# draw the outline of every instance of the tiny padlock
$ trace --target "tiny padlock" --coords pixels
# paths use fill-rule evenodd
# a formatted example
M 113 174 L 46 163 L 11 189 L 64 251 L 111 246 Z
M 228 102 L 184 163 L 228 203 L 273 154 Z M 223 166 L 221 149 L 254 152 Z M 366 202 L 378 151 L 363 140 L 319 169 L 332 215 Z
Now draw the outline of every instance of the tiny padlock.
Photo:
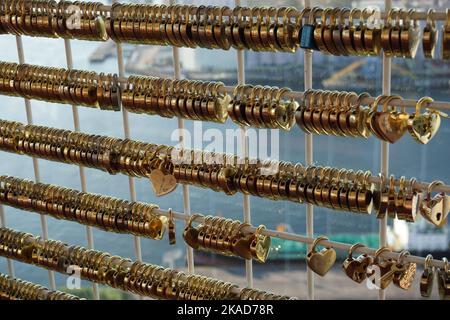
M 423 272 L 421 276 L 420 283 L 420 292 L 422 297 L 426 297 L 426 298 L 430 297 L 432 292 L 435 275 L 435 269 L 430 263 L 430 262 L 433 258 L 433 256 L 429 254 L 425 259 L 424 271 Z
M 169 244 L 171 245 L 175 245 L 176 243 L 176 235 L 175 224 L 173 214 L 173 212 L 171 208 L 169 208 L 168 211 L 168 230 Z
M 441 300 L 450 300 L 450 271 L 448 267 L 448 262 L 447 258 L 443 258 L 444 264 L 444 268 L 439 268 L 437 271 L 438 279 L 439 295 Z
M 186 243 L 187 244 L 194 249 L 198 249 L 199 247 L 198 238 L 199 230 L 192 225 L 193 221 L 197 218 L 202 217 L 202 215 L 198 214 L 193 214 L 190 218 L 188 223 L 183 232 L 183 237 Z
M 401 252 L 397 263 L 398 268 L 403 270 L 394 274 L 393 283 L 398 287 L 404 290 L 408 290 L 411 286 L 413 282 L 416 272 L 417 267 L 416 263 L 409 262 L 405 262 L 404 260 L 406 256 L 410 255 L 409 251 L 403 250 L 405 251 Z
M 237 233 L 233 239 L 231 244 L 232 252 L 238 256 L 248 260 L 253 258 L 250 248 L 251 244 L 255 238 L 255 234 L 251 234 L 245 235 L 242 234 L 242 229 L 251 225 L 247 223 L 242 223 L 239 227 Z
M 349 278 L 358 283 L 360 283 L 367 278 L 367 269 L 373 262 L 373 258 L 365 254 L 361 255 L 356 259 L 353 258 L 353 252 L 358 248 L 366 246 L 360 243 L 356 243 L 350 248 L 348 257 L 344 261 L 342 266 L 345 273 Z
M 266 260 L 270 251 L 271 245 L 271 240 L 270 236 L 264 235 L 260 233 L 267 228 L 263 225 L 260 225 L 255 232 L 253 241 L 251 242 L 250 246 L 250 250 L 253 257 L 253 258 L 259 262 L 264 263 Z
M 370 269 L 369 267 L 367 276 L 372 282 L 375 285 L 380 289 L 386 289 L 393 280 L 395 272 L 401 271 L 396 267 L 396 263 L 391 259 L 381 260 L 380 256 L 385 252 L 390 252 L 391 250 L 386 247 L 380 247 L 375 253 L 374 257 L 374 261 Z
M 316 248 L 319 243 L 324 240 L 328 240 L 329 239 L 323 236 L 320 236 L 314 240 L 311 251 L 307 255 L 307 263 L 310 269 L 320 276 L 324 276 L 331 268 L 334 264 L 336 260 L 336 251 L 330 247 L 324 248 L 317 253 Z
M 300 40 L 300 47 L 304 49 L 313 50 L 319 50 L 314 39 L 314 33 L 316 26 L 316 21 L 315 17 L 317 12 L 322 9 L 318 7 L 314 7 L 309 13 L 308 23 L 303 25 L 302 28 Z
M 431 194 L 434 187 L 439 185 L 443 185 L 443 181 L 434 181 L 428 186 L 427 194 L 426 198 L 422 200 L 420 207 L 420 211 L 423 217 L 428 221 L 438 227 L 442 225 L 445 220 L 447 212 L 444 214 L 444 204 L 446 204 L 446 208 L 449 205 L 445 203 L 447 199 L 445 193 L 438 193 L 435 197 L 431 198 Z

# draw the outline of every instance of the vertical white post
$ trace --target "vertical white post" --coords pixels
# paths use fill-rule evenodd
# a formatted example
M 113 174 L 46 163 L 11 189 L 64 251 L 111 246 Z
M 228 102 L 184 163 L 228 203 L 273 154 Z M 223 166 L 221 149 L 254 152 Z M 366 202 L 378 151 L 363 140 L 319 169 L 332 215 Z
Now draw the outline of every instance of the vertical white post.
M 313 84 L 312 74 L 313 62 L 313 54 L 312 50 L 304 50 L 304 87 L 305 91 L 313 88 Z M 312 238 L 314 235 L 314 223 L 313 206 L 310 204 L 306 204 L 306 232 L 307 236 Z M 305 134 L 305 162 L 307 166 L 313 164 L 313 138 L 312 134 Z M 307 300 L 314 300 L 314 274 L 311 269 L 307 265 Z M 311 0 L 305 0 L 305 7 L 311 7 Z M 307 251 L 309 252 L 311 249 L 311 245 L 307 245 Z
M 117 56 L 119 75 L 121 78 L 125 77 L 125 69 L 123 56 L 123 52 L 121 43 L 117 42 L 116 44 L 117 52 Z M 126 139 L 130 139 L 130 133 L 129 118 L 128 111 L 121 107 L 122 112 L 124 136 Z M 136 260 L 140 262 L 142 261 L 142 254 L 140 237 L 136 236 L 133 236 L 134 240 L 134 244 L 135 254 Z M 130 201 L 136 202 L 137 200 L 134 180 L 133 177 L 128 177 L 129 185 Z M 141 295 L 139 299 L 144 299 Z M 113 0 L 114 4 L 117 0 Z
M 4 211 L 4 208 L 2 204 L 0 204 L 0 226 L 1 228 L 5 228 L 6 226 L 6 219 Z M 14 277 L 15 277 L 15 272 L 14 267 L 13 260 L 7 258 L 6 261 L 7 259 L 8 272 L 9 276 Z
M 16 36 L 16 42 L 19 61 L 20 65 L 25 63 L 23 44 L 21 36 Z M 43 239 L 48 239 L 48 229 L 46 216 L 40 213 L 41 230 Z M 24 98 L 27 121 L 28 124 L 33 124 L 33 118 L 30 100 Z M 36 182 L 41 182 L 39 168 L 38 160 L 33 157 L 32 159 L 33 163 L 34 173 Z M 56 290 L 56 286 L 55 279 L 53 271 L 48 270 L 48 274 L 49 288 L 52 290 Z
M 181 79 L 181 66 L 180 59 L 179 48 L 174 46 L 172 50 L 173 56 L 174 79 L 178 80 Z M 184 214 L 189 215 L 191 214 L 189 185 L 184 184 L 182 185 L 183 195 L 183 206 Z M 193 274 L 195 270 L 193 248 L 192 248 L 186 244 L 187 261 L 188 271 L 189 273 Z M 179 141 L 180 148 L 184 149 L 185 143 L 185 131 L 184 119 L 178 117 Z M 169 4 L 171 5 L 175 4 L 175 0 L 169 0 Z
M 237 50 L 237 67 L 238 85 L 245 85 L 245 56 L 243 50 Z M 245 158 L 249 156 L 249 149 L 247 136 L 245 127 L 241 126 L 240 129 L 240 141 L 241 145 L 242 155 Z M 243 195 L 243 220 L 247 223 L 251 223 L 251 218 L 250 199 L 249 195 Z M 246 273 L 247 287 L 252 288 L 253 286 L 253 265 L 252 260 L 246 260 Z M 241 0 L 235 0 L 235 6 L 241 6 Z
M 71 44 L 69 39 L 64 39 L 66 59 L 68 69 L 73 69 L 73 58 L 72 53 Z M 78 109 L 77 105 L 72 105 L 72 109 L 74 128 L 75 132 L 80 132 L 80 125 Z M 79 166 L 79 170 L 80 182 L 82 192 L 87 192 L 87 188 L 85 170 L 84 166 Z M 85 226 L 87 243 L 89 249 L 94 249 L 93 231 L 91 226 Z M 93 298 L 99 301 L 100 297 L 97 283 L 92 283 L 93 293 Z
M 383 66 L 382 85 L 382 95 L 391 95 L 391 58 L 386 56 L 384 52 L 383 53 L 382 62 Z M 381 144 L 381 162 L 380 171 L 383 176 L 388 177 L 389 171 L 389 143 L 382 141 Z M 387 214 L 379 223 L 379 239 L 380 247 L 387 245 Z M 392 5 L 392 0 L 385 0 L 385 12 L 387 12 L 391 9 Z M 386 300 L 386 294 L 385 290 L 379 290 L 379 300 Z

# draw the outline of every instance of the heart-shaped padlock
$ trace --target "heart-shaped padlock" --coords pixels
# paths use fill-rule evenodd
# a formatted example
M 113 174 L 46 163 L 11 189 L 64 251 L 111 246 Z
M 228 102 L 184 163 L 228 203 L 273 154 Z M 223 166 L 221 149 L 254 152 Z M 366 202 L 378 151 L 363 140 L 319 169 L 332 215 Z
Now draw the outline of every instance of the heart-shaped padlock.
M 334 264 L 336 260 L 336 252 L 333 248 L 327 247 L 318 252 L 316 251 L 316 247 L 320 242 L 324 240 L 328 240 L 328 238 L 322 236 L 315 239 L 313 243 L 311 251 L 307 255 L 307 263 L 310 269 L 320 276 L 324 276 L 331 268 Z
M 379 96 L 374 102 L 366 121 L 367 125 L 370 129 L 379 139 L 393 143 L 399 140 L 405 133 L 407 129 L 407 120 L 409 116 L 408 114 L 402 112 L 398 112 L 394 110 L 389 110 L 390 103 L 395 100 L 401 100 L 401 96 Z M 377 112 L 378 104 L 383 101 L 383 109 L 381 112 Z
M 357 243 L 350 248 L 349 252 L 349 256 L 344 261 L 342 266 L 346 275 L 355 282 L 360 283 L 367 278 L 367 269 L 373 262 L 373 258 L 365 254 L 361 255 L 356 259 L 353 258 L 352 255 L 355 249 L 366 246 L 360 243 Z
M 271 240 L 270 236 L 264 235 L 260 233 L 267 228 L 263 225 L 260 225 L 255 232 L 253 240 L 250 245 L 250 251 L 252 255 L 253 258 L 259 262 L 260 262 L 264 263 L 266 260 L 270 251 L 271 245 Z
M 409 117 L 408 122 L 408 130 L 412 137 L 418 142 L 422 144 L 427 144 L 436 134 L 440 126 L 441 122 L 441 115 L 437 112 L 431 111 L 421 114 L 421 110 L 422 106 L 426 104 L 435 101 L 429 97 L 423 97 L 417 102 L 416 107 L 415 113 Z
M 434 187 L 440 185 L 445 184 L 441 181 L 434 181 L 428 186 L 427 194 L 426 198 L 421 201 L 420 208 L 420 212 L 425 219 L 436 226 L 441 226 L 445 220 L 446 216 L 447 216 L 448 212 L 444 212 L 444 203 L 446 210 L 448 206 L 447 201 L 447 196 L 443 193 L 438 193 L 435 197 L 431 198 L 431 194 Z
M 161 160 L 159 166 L 151 171 L 149 177 L 151 181 L 153 190 L 156 196 L 161 196 L 166 195 L 170 193 L 176 189 L 177 185 L 177 181 L 172 173 L 165 168 L 169 166 L 169 163 L 164 160 Z

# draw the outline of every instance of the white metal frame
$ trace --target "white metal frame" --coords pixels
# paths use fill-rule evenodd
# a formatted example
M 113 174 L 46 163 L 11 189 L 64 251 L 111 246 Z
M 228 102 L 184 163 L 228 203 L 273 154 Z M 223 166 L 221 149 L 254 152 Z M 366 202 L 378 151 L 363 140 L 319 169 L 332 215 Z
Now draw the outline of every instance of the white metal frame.
M 121 43 L 117 42 L 116 44 L 117 56 L 118 69 L 120 78 L 125 76 L 125 69 L 123 55 L 123 51 Z M 123 125 L 124 137 L 129 140 L 131 136 L 130 131 L 129 118 L 128 111 L 121 107 L 122 111 Z M 135 257 L 137 261 L 141 262 L 142 258 L 141 239 L 137 236 L 133 236 L 134 241 Z M 131 201 L 137 201 L 134 177 L 128 177 L 130 198 Z M 138 299 L 144 299 L 141 295 Z M 117 0 L 112 0 L 114 4 Z
M 180 53 L 179 48 L 173 47 L 172 51 L 173 55 L 174 79 L 181 79 L 181 72 Z M 191 212 L 189 186 L 185 184 L 182 186 L 183 194 L 183 209 L 185 215 L 190 216 Z M 187 263 L 189 273 L 192 274 L 195 272 L 194 255 L 193 250 L 190 246 L 186 245 Z M 184 121 L 182 118 L 178 118 L 179 140 L 180 148 L 184 148 L 185 144 L 185 137 L 184 133 L 185 127 Z M 169 0 L 169 4 L 175 4 L 175 0 Z
M 66 61 L 68 69 L 73 69 L 73 59 L 71 45 L 70 40 L 66 39 L 65 38 L 64 43 L 65 47 Z M 75 131 L 78 132 L 80 131 L 80 124 L 79 117 L 78 106 L 72 104 L 72 109 L 74 128 Z M 86 225 L 86 237 L 88 249 L 94 249 L 94 243 L 93 232 L 92 227 Z M 79 172 L 81 189 L 83 192 L 87 192 L 87 187 L 85 169 L 83 166 L 79 166 Z M 97 283 L 92 283 L 93 292 L 93 296 L 95 300 L 99 300 L 100 296 Z
M 16 43 L 19 62 L 20 64 L 24 64 L 25 60 L 23 44 L 21 36 L 16 36 Z M 28 124 L 33 124 L 33 116 L 30 99 L 24 99 L 26 115 Z M 48 239 L 48 231 L 47 220 L 46 216 L 41 214 L 40 219 L 42 236 L 43 240 Z M 32 159 L 33 163 L 33 167 L 35 179 L 36 182 L 41 182 L 39 166 L 38 159 L 33 157 Z M 49 288 L 52 290 L 56 290 L 56 285 L 54 273 L 53 271 L 48 270 L 48 276 Z M 13 273 L 14 271 L 14 267 L 12 267 Z
M 238 85 L 245 85 L 245 52 L 242 50 L 236 50 L 237 54 L 237 78 Z M 240 148 L 242 157 L 248 157 L 249 151 L 248 140 L 247 135 L 247 131 L 246 127 L 240 126 Z M 250 199 L 249 195 L 243 195 L 243 221 L 246 223 L 251 223 L 251 218 Z M 252 260 L 246 260 L 245 264 L 247 287 L 252 288 L 253 286 L 253 265 Z M 242 4 L 240 0 L 235 0 L 235 6 L 241 6 Z

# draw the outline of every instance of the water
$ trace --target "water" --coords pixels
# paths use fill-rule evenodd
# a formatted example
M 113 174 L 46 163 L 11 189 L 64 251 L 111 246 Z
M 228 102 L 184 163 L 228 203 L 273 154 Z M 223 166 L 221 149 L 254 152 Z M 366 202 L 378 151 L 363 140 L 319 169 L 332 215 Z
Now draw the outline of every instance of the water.
M 391 171 L 397 175 L 415 176 L 420 180 L 430 181 L 434 179 L 450 181 L 447 165 L 450 158 L 448 147 L 450 140 L 448 120 L 445 120 L 436 138 L 428 146 L 419 146 L 407 136 L 391 148 Z M 331 137 L 314 137 L 314 157 L 320 164 L 357 169 L 379 171 L 380 143 L 374 137 L 368 140 Z M 251 202 L 253 225 L 265 224 L 269 228 L 276 228 L 279 223 L 288 224 L 294 233 L 305 234 L 305 206 L 286 202 L 278 202 L 252 197 Z M 343 212 L 334 212 L 321 208 L 315 208 L 315 231 L 319 234 L 327 234 L 332 238 L 335 233 L 377 233 L 378 222 L 374 217 L 358 216 Z M 237 219 L 242 218 L 242 195 L 227 197 L 221 193 L 190 187 L 192 212 L 219 215 Z M 130 114 L 131 132 L 133 139 L 172 145 L 171 134 L 177 127 L 176 120 L 150 116 Z M 181 235 L 182 225 L 177 223 L 177 246 L 169 246 L 166 238 L 161 241 L 141 240 L 144 261 L 171 267 L 183 267 L 185 263 L 185 248 Z M 62 67 L 66 67 L 63 40 L 24 37 L 24 42 L 26 62 L 35 64 Z M 118 137 L 123 137 L 122 116 L 121 112 L 109 112 L 80 107 L 81 131 Z M 125 175 L 112 176 L 94 169 L 86 169 L 88 191 L 123 198 L 129 198 L 128 179 Z M 69 106 L 32 101 L 33 117 L 36 124 L 68 129 L 73 129 L 72 111 Z M 80 189 L 78 167 L 39 160 L 42 182 Z M 94 230 L 95 248 L 126 257 L 134 258 L 133 237 Z M 98 44 L 84 41 L 72 41 L 75 68 L 93 70 L 100 72 L 117 72 L 117 62 L 113 59 L 93 65 L 88 62 L 88 57 Z M 85 227 L 79 224 L 48 218 L 50 238 L 61 240 L 71 244 L 86 245 Z M 138 200 L 155 203 L 166 209 L 170 207 L 177 211 L 183 211 L 181 186 L 169 195 L 161 198 L 153 196 L 148 179 L 135 179 Z M 295 127 L 291 132 L 280 132 L 280 157 L 285 160 L 304 163 L 304 134 Z M 31 158 L 2 152 L 0 163 L 0 174 L 29 178 L 34 177 Z M 8 227 L 40 235 L 41 231 L 38 215 L 5 207 Z M 0 118 L 26 122 L 23 99 L 19 98 L 0 96 Z M 201 51 L 195 59 L 191 58 L 191 67 L 203 61 L 210 61 L 216 58 L 225 67 L 234 68 L 234 50 L 227 53 L 207 51 Z M 46 285 L 46 271 L 15 262 L 17 276 Z M 17 61 L 14 37 L 3 35 L 0 39 L 0 61 Z M 204 124 L 204 128 L 236 128 L 230 121 L 226 125 Z M 448 100 L 448 92 L 432 92 L 435 100 Z M 6 271 L 6 264 L 3 258 L 0 262 L 0 270 Z M 62 285 L 65 279 L 58 275 L 58 285 Z M 186 121 L 187 128 L 192 128 L 192 122 Z M 367 88 L 376 91 L 380 88 Z

